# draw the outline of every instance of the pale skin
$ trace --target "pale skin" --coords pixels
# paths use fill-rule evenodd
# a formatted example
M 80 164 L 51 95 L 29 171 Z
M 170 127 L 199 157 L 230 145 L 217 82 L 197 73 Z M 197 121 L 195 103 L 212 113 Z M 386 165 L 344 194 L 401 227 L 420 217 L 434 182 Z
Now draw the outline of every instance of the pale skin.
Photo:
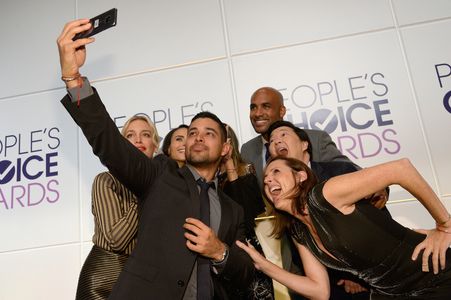
M 329 281 L 326 268 L 303 246 L 296 242 L 295 243 L 303 263 L 304 269 L 306 276 L 297 275 L 283 269 L 269 261 L 264 257 L 249 243 L 247 245 L 237 240 L 236 244 L 245 251 L 247 252 L 254 262 L 255 268 L 261 271 L 290 289 L 310 299 L 315 300 L 329 299 L 330 293 Z
M 168 150 L 169 156 L 177 162 L 180 167 L 184 165 L 186 160 L 185 151 L 185 146 L 187 133 L 188 129 L 186 128 L 178 128 L 173 134 L 171 138 L 171 143 Z
M 294 241 L 302 261 L 305 273 L 305 276 L 294 274 L 272 263 L 264 257 L 248 243 L 247 245 L 237 240 L 236 244 L 248 253 L 253 260 L 256 268 L 299 294 L 310 299 L 329 299 L 330 293 L 330 289 L 328 276 L 326 268 L 318 261 L 306 247 Z M 303 179 L 300 175 L 293 176 L 293 172 L 277 173 L 277 178 L 279 181 L 277 188 L 281 189 L 281 196 L 285 191 L 289 191 Z M 273 202 L 276 208 L 282 210 L 291 211 L 291 200 L 282 198 L 278 195 L 267 199 Z M 268 189 L 274 188 L 272 184 Z
M 421 231 L 428 234 L 422 243 L 417 245 L 410 259 L 416 260 L 420 252 L 424 250 L 422 257 L 422 272 L 429 272 L 428 258 L 432 255 L 432 269 L 435 275 L 445 267 L 446 260 L 445 255 L 451 243 L 451 220 L 448 212 L 432 189 L 414 167 L 408 159 L 401 159 L 332 178 L 323 186 L 323 193 L 328 202 L 344 214 L 351 214 L 355 208 L 355 204 L 366 195 L 377 191 L 386 186 L 393 184 L 398 184 L 408 191 L 421 202 L 438 224 L 436 229 Z M 291 200 L 283 197 L 295 186 L 296 182 L 291 181 L 286 173 L 292 172 L 283 160 L 275 160 L 267 167 L 265 175 L 265 191 L 277 209 L 284 210 L 300 220 L 309 227 L 319 246 L 328 253 L 324 248 L 308 216 L 296 215 L 291 210 Z M 307 175 L 303 170 L 295 175 L 299 182 L 306 179 Z
M 221 159 L 229 150 L 229 145 L 222 140 L 219 129 L 219 125 L 209 118 L 201 118 L 194 121 L 190 126 L 186 143 L 186 153 L 188 159 L 188 153 L 192 154 L 191 163 L 198 173 L 202 177 L 209 181 L 213 179 Z M 62 76 L 69 77 L 74 77 L 80 74 L 80 69 L 86 61 L 86 45 L 94 42 L 95 38 L 85 38 L 74 41 L 72 39 L 76 34 L 88 30 L 91 26 L 88 19 L 79 19 L 66 24 L 57 40 L 60 60 L 61 72 Z M 187 242 L 186 244 L 189 249 L 213 260 L 220 260 L 225 250 L 226 246 L 223 242 L 219 240 L 214 231 L 199 220 L 192 218 L 187 218 L 184 227 L 196 235 L 186 233 Z M 80 85 L 81 79 L 66 82 L 66 88 L 74 88 Z M 189 159 L 186 160 L 190 163 Z
M 124 135 L 133 145 L 144 153 L 147 157 L 151 158 L 155 152 L 157 148 L 152 139 L 152 130 L 148 123 L 143 120 L 138 119 L 131 122 L 128 127 Z

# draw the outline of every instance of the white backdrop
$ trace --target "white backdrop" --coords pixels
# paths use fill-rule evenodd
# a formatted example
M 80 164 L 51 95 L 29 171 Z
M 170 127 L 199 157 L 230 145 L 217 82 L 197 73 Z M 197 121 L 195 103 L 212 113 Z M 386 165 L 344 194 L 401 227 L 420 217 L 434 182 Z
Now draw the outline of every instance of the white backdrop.
M 38 1 L 2 0 L 0 4 L 0 83 L 0 200 L 0 299 L 73 299 L 79 271 L 91 244 L 93 224 L 90 208 L 90 192 L 92 180 L 102 167 L 59 102 L 66 92 L 60 78 L 56 39 L 66 21 L 79 17 L 91 17 L 113 7 L 118 7 L 118 26 L 97 36 L 97 41 L 88 47 L 88 60 L 82 71 L 99 91 L 112 117 L 116 118 L 118 126 L 134 113 L 146 113 L 154 120 L 161 136 L 181 123 L 188 123 L 193 115 L 201 110 L 209 110 L 234 127 L 243 143 L 255 135 L 248 119 L 249 97 L 259 86 L 272 86 L 282 91 L 288 111 L 286 118 L 303 127 L 326 129 L 343 152 L 362 167 L 402 157 L 409 157 L 451 210 L 450 138 L 451 120 L 451 2 L 447 0 L 346 0 L 342 1 L 270 0 L 218 0 L 166 1 L 46 0 Z M 388 208 L 397 220 L 410 227 L 432 227 L 433 221 L 419 204 L 399 188 L 393 187 Z

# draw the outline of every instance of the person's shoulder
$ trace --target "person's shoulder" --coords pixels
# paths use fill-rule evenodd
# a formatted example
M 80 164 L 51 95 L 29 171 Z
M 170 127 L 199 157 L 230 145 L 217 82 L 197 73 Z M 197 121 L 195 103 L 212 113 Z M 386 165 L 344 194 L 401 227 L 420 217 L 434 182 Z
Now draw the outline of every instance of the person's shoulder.
M 310 137 L 314 136 L 315 137 L 328 137 L 330 136 L 328 132 L 323 130 L 311 129 L 303 129 L 309 136 Z
M 324 167 L 344 167 L 352 169 L 356 169 L 356 165 L 353 163 L 348 161 L 342 160 L 334 160 L 330 161 L 311 161 L 310 163 L 313 165 L 317 164 L 318 165 Z
M 243 142 L 242 149 L 253 146 L 254 144 L 258 143 L 258 142 L 261 138 L 261 136 L 259 135 L 251 139 L 244 143 Z
M 177 166 L 178 168 L 177 162 L 169 157 L 163 153 L 159 153 L 161 154 L 158 154 L 151 159 L 152 164 L 164 165 L 173 166 Z
M 107 171 L 105 171 L 100 173 L 95 176 L 94 181 L 97 181 L 116 180 L 114 176 L 109 172 Z
M 110 172 L 106 171 L 100 173 L 96 175 L 93 181 L 93 187 L 96 188 L 106 187 L 110 188 L 115 186 L 120 185 L 120 183 Z
M 337 175 L 358 171 L 359 169 L 354 163 L 347 161 L 311 161 L 311 165 L 314 170 L 319 168 L 326 171 L 331 172 L 336 175 Z

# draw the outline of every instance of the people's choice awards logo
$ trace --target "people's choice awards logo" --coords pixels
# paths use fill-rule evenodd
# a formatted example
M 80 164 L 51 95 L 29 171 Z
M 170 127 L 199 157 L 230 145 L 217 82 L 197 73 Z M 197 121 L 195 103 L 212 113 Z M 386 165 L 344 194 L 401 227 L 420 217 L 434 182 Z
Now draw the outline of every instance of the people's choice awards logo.
M 157 128 L 160 133 L 166 132 L 172 129 L 177 127 L 181 124 L 189 124 L 194 116 L 198 113 L 202 111 L 214 111 L 214 100 L 194 100 L 193 102 L 170 108 L 171 107 L 167 107 L 158 109 L 148 112 L 138 112 L 133 115 L 144 115 L 150 118 L 153 122 Z M 126 121 L 126 120 L 132 116 L 128 115 L 120 115 L 118 116 L 113 116 L 113 120 L 118 128 L 121 129 Z
M 448 81 L 448 83 L 451 83 L 451 67 L 449 64 L 445 63 L 440 63 L 442 64 L 437 64 L 435 65 L 435 69 L 440 88 L 444 89 L 444 82 Z M 445 109 L 448 113 L 451 113 L 451 90 L 450 90 L 445 93 L 445 94 L 443 98 L 443 105 Z
M 39 129 L 30 132 L 10 134 L 2 136 L 0 140 L 0 210 L 4 210 L 33 207 L 38 205 L 51 204 L 57 202 L 60 196 L 58 189 L 59 185 L 58 178 L 58 152 L 57 150 L 60 145 L 59 130 L 57 127 Z
M 13 162 L 6 160 L 2 160 L 4 161 L 0 161 L 0 184 L 3 184 L 9 182 L 14 176 L 15 172 L 15 168 L 12 163 Z
M 389 88 L 383 73 L 375 72 L 346 78 L 299 85 L 291 89 L 280 89 L 284 97 L 285 105 L 291 108 L 287 113 L 286 118 L 300 128 L 323 130 L 329 133 L 335 133 L 338 148 L 346 155 L 353 159 L 373 157 L 381 153 L 388 154 L 397 154 L 400 150 L 402 145 L 396 140 L 397 133 L 395 129 L 390 109 Z

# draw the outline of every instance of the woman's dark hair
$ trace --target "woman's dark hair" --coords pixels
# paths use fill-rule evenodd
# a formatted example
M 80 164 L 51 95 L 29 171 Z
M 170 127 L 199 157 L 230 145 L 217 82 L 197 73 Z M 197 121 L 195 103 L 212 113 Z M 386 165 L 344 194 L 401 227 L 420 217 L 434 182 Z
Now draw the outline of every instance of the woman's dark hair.
M 308 166 L 300 160 L 293 158 L 278 156 L 269 160 L 265 168 L 265 171 L 272 162 L 279 160 L 284 161 L 285 165 L 292 169 L 293 176 L 300 171 L 304 171 L 307 175 L 307 179 L 303 181 L 298 185 L 295 186 L 286 197 L 292 199 L 292 212 L 298 214 L 305 215 L 304 210 L 307 204 L 308 194 L 317 183 L 317 178 Z M 274 228 L 272 234 L 277 238 L 281 238 L 286 230 L 289 230 L 291 226 L 296 220 L 292 215 L 284 211 L 277 210 L 272 202 L 268 201 L 271 205 L 272 210 L 270 213 L 274 214 L 275 218 Z M 269 199 L 266 193 L 265 196 Z
M 165 137 L 163 141 L 162 148 L 162 152 L 167 156 L 169 156 L 169 147 L 170 147 L 173 134 L 179 129 L 184 128 L 188 129 L 188 126 L 184 124 L 182 124 L 177 127 L 177 128 L 172 129 Z

